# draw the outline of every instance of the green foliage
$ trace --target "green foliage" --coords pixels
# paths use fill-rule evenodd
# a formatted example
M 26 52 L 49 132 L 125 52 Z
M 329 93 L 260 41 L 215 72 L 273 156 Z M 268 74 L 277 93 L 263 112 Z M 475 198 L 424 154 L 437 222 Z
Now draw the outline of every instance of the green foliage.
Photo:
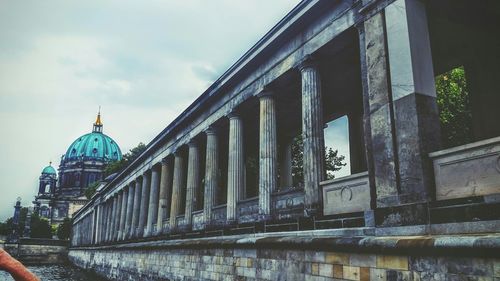
M 441 125 L 442 141 L 443 147 L 446 148 L 461 145 L 472 141 L 472 119 L 470 107 L 470 100 L 466 82 L 465 72 L 463 67 L 459 67 L 436 77 L 436 82 L 437 102 L 439 109 L 439 116 Z
M 48 239 L 52 238 L 52 229 L 50 225 L 48 220 L 44 218 L 40 218 L 39 215 L 35 213 L 36 214 L 32 214 L 31 219 L 31 238 L 48 238 Z
M 303 184 L 304 179 L 303 170 L 303 143 L 302 136 L 298 135 L 293 139 L 292 146 L 292 178 L 294 186 L 298 186 Z M 338 155 L 338 150 L 334 150 L 331 148 L 325 147 L 325 166 L 327 179 L 334 179 L 334 172 L 339 170 L 347 164 L 344 161 L 346 156 Z
M 146 149 L 146 145 L 144 143 L 140 142 L 137 146 L 133 148 L 128 152 L 124 154 L 121 160 L 108 163 L 105 169 L 104 168 L 104 173 L 105 177 L 106 177 L 114 173 L 120 172 L 122 170 L 140 155 Z
M 338 150 L 334 150 L 331 148 L 326 147 L 325 156 L 325 166 L 327 179 L 332 179 L 336 176 L 334 176 L 334 172 L 339 170 L 344 166 L 346 166 L 346 163 L 342 162 L 345 160 L 345 156 L 341 155 L 339 157 L 338 152 Z
M 9 235 L 10 231 L 9 225 L 8 225 L 7 221 L 5 222 L 0 222 L 0 235 L 4 235 L 5 236 Z
M 61 239 L 68 240 L 70 236 L 72 227 L 72 223 L 71 219 L 67 218 L 65 218 L 63 222 L 59 225 L 56 232 L 59 239 Z
M 31 238 L 51 238 L 52 234 L 51 227 L 48 220 L 44 218 L 40 218 L 38 214 L 34 213 L 31 216 L 30 224 L 31 232 Z M 28 208 L 22 207 L 20 213 L 19 222 L 17 228 L 17 233 L 21 236 L 23 235 L 28 212 Z M 7 219 L 4 223 L 0 223 L 1 227 L 0 228 L 0 235 L 7 235 L 11 234 L 14 226 L 13 223 L 13 217 Z
M 304 176 L 303 173 L 303 140 L 301 135 L 298 135 L 293 139 L 291 147 L 292 153 L 292 178 L 293 186 L 299 186 L 303 185 Z
M 84 193 L 87 198 L 87 199 L 91 199 L 92 197 L 95 193 L 96 192 L 99 185 L 99 183 L 98 181 L 91 184 L 85 189 Z

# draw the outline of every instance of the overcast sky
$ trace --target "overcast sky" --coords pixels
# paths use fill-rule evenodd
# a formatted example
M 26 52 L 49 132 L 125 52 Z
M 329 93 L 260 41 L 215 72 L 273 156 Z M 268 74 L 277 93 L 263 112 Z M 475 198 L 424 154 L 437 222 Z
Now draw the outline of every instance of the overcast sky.
M 163 129 L 233 63 L 300 1 L 296 0 L 261 0 L 243 1 L 228 0 L 100 1 L 94 0 L 78 1 L 56 0 L 0 0 L 0 181 L 0 221 L 11 216 L 16 197 L 20 196 L 24 205 L 29 205 L 37 191 L 40 172 L 51 160 L 57 169 L 61 156 L 76 138 L 91 131 L 100 104 L 105 133 L 113 138 L 125 153 L 140 142 L 147 143 Z

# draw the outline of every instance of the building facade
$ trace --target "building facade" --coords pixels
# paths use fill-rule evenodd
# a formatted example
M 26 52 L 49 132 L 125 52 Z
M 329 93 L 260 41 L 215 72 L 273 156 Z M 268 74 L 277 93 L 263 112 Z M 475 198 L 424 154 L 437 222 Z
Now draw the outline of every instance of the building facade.
M 81 136 L 74 141 L 69 147 L 66 152 L 61 158 L 59 169 L 58 178 L 54 168 L 50 165 L 43 169 L 42 174 L 39 179 L 40 183 L 38 195 L 35 200 L 35 204 L 41 216 L 50 219 L 52 224 L 60 224 L 65 218 L 70 217 L 84 205 L 88 200 L 85 194 L 85 190 L 90 186 L 105 179 L 103 172 L 107 164 L 114 161 L 120 161 L 122 158 L 122 153 L 117 143 L 110 137 L 103 133 L 103 125 L 101 121 L 101 117 L 99 113 L 93 126 L 92 132 Z
M 70 258 L 76 265 L 94 269 L 105 276 L 122 280 L 128 278 L 186 280 L 462 280 L 452 278 L 494 278 L 498 262 L 490 257 L 499 247 L 500 214 L 489 211 L 500 207 L 500 126 L 493 120 L 500 120 L 494 82 L 500 79 L 497 56 L 491 56 L 500 45 L 500 39 L 486 21 L 470 22 L 469 17 L 500 21 L 498 9 L 462 9 L 471 2 L 400 0 L 393 1 L 311 0 L 301 2 L 149 144 L 146 151 L 111 181 L 75 215 Z M 473 141 L 461 146 L 442 149 L 435 77 L 459 66 L 465 66 L 472 101 Z M 324 124 L 343 115 L 348 115 L 352 175 L 325 181 Z M 290 142 L 297 135 L 303 136 L 303 183 L 297 187 L 290 184 L 291 172 Z M 258 173 L 251 174 L 249 159 L 257 159 Z M 463 266 L 453 256 L 460 255 Z

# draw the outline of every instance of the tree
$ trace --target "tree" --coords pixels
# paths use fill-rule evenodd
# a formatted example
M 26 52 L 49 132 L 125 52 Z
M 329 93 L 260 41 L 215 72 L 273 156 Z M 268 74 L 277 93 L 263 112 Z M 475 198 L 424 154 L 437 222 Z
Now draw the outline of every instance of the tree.
M 339 157 L 338 152 L 338 150 L 334 150 L 331 148 L 326 147 L 325 158 L 325 166 L 327 179 L 332 179 L 336 176 L 334 176 L 334 172 L 339 170 L 344 166 L 346 166 L 346 163 L 342 162 L 345 160 L 345 156 L 341 155 Z
M 101 182 L 97 181 L 91 184 L 85 189 L 84 193 L 87 198 L 87 199 L 91 199 L 96 192 L 98 187 L 100 183 Z
M 105 177 L 106 177 L 114 173 L 120 172 L 122 170 L 137 158 L 142 152 L 146 150 L 146 146 L 144 143 L 140 142 L 137 146 L 131 149 L 127 153 L 123 154 L 122 159 L 118 161 L 114 161 L 107 164 L 106 168 L 104 169 L 104 173 Z
M 297 135 L 293 140 L 292 145 L 292 178 L 294 186 L 302 185 L 304 179 L 303 170 L 303 140 L 301 135 Z M 339 170 L 347 164 L 344 162 L 346 156 L 338 155 L 338 150 L 334 150 L 331 148 L 325 147 L 325 166 L 327 179 L 334 179 L 334 172 Z
M 71 233 L 72 223 L 71 219 L 67 218 L 65 218 L 62 223 L 58 226 L 57 231 L 57 235 L 59 239 L 63 239 L 65 240 L 69 239 Z
M 458 67 L 436 77 L 436 82 L 437 102 L 439 109 L 439 116 L 441 125 L 442 143 L 445 148 L 461 145 L 472 141 L 472 117 L 470 107 L 470 99 L 466 81 L 465 72 L 463 67 Z
M 52 230 L 48 220 L 44 218 L 40 218 L 39 214 L 34 213 L 31 217 L 31 238 L 45 238 L 49 239 L 52 238 Z

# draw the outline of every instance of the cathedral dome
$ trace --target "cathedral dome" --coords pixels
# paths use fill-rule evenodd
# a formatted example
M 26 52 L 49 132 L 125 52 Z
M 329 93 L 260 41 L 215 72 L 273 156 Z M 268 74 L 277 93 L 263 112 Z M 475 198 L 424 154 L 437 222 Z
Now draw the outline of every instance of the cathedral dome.
M 64 157 L 64 161 L 89 160 L 95 160 L 107 162 L 112 161 L 117 161 L 122 159 L 122 154 L 120 149 L 116 142 L 110 137 L 102 133 L 102 124 L 100 118 L 100 114 L 98 114 L 96 122 L 94 123 L 94 127 L 92 132 L 84 135 L 75 140 L 69 147 Z
M 50 163 L 48 167 L 47 165 L 42 171 L 42 175 L 43 174 L 55 175 L 56 173 L 56 171 L 51 165 Z

